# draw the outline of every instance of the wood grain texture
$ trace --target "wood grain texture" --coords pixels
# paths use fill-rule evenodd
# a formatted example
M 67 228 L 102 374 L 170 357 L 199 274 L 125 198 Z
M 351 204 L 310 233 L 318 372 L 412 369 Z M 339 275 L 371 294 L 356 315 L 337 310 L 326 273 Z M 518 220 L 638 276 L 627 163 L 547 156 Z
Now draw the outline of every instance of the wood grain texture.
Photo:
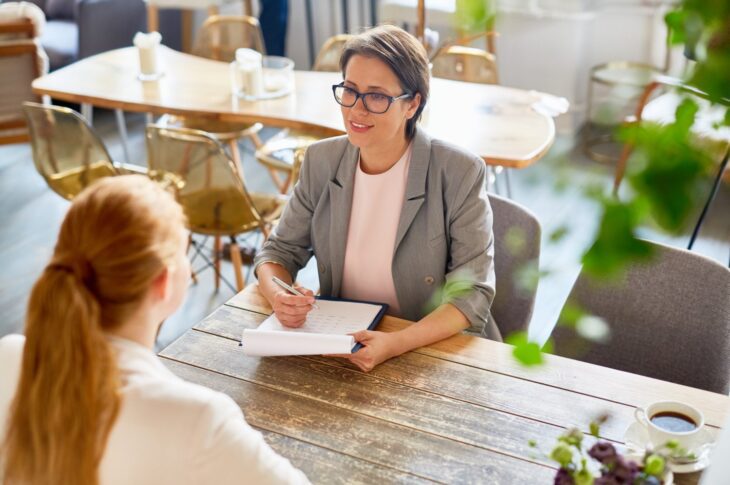
M 311 479 L 316 479 L 316 483 L 327 484 L 349 483 L 358 484 L 371 484 L 376 482 L 416 484 L 421 483 L 434 483 L 424 479 L 367 461 L 351 457 L 326 448 L 318 446 L 258 427 L 254 426 L 261 432 L 269 445 L 276 451 L 288 459 Z M 210 381 L 221 380 L 220 387 L 225 389 L 232 384 L 225 382 L 223 377 L 196 367 L 163 358 L 163 363 L 177 375 L 188 381 L 211 387 Z M 249 423 L 251 425 L 251 417 L 247 415 Z
M 539 437 L 552 442 L 563 432 L 563 428 L 501 412 L 432 391 L 428 392 L 371 374 L 365 374 L 350 367 L 338 365 L 334 359 L 285 358 L 277 359 L 244 357 L 239 348 L 220 345 L 219 337 L 201 332 L 189 332 L 178 341 L 166 349 L 162 355 L 190 364 L 263 385 L 366 415 L 480 447 L 532 461 L 534 452 L 528 445 L 529 440 Z M 509 430 L 509 433 L 496 433 L 495 430 Z M 551 462 L 544 460 L 537 460 L 547 464 Z
M 217 373 L 201 370 L 205 374 L 198 379 L 208 387 L 228 394 L 241 406 L 248 422 L 252 425 L 352 457 L 387 467 L 425 479 L 451 483 L 527 483 L 531 481 L 548 482 L 555 471 L 545 466 L 518 459 L 407 427 L 340 408 L 328 403 L 306 398 Z M 214 346 L 206 349 L 210 353 L 226 346 L 236 349 L 237 343 L 216 337 Z M 172 345 L 183 346 L 186 342 L 183 337 Z M 310 477 L 316 482 L 318 477 Z
M 611 415 L 611 420 L 602 427 L 602 437 L 621 442 L 626 429 L 633 419 L 633 407 L 619 404 L 522 379 L 518 379 L 502 374 L 415 352 L 411 352 L 390 360 L 378 366 L 368 375 L 421 392 L 432 393 L 504 413 L 549 424 L 559 428 L 577 427 L 587 432 L 589 423 L 603 413 Z M 238 308 L 221 307 L 194 328 L 233 340 L 239 339 L 244 325 L 254 329 L 261 317 L 240 315 Z M 361 373 L 348 363 L 339 359 L 310 357 L 306 359 L 332 366 L 344 366 L 354 373 Z M 212 369 L 215 364 L 202 354 L 200 364 Z M 541 433 L 536 433 L 526 439 L 534 438 Z M 189 352 L 195 351 L 191 346 Z
M 274 126 L 320 130 L 332 136 L 344 133 L 339 106 L 333 100 L 330 86 L 341 81 L 340 73 L 295 71 L 295 90 L 291 95 L 276 99 L 256 102 L 244 101 L 231 95 L 229 64 L 181 53 L 162 46 L 159 50 L 159 66 L 165 74 L 159 81 L 142 83 L 136 79 L 139 62 L 136 47 L 118 49 L 87 58 L 35 80 L 32 85 L 35 92 L 67 101 L 92 104 L 99 107 L 160 114 L 193 115 L 228 122 L 261 122 Z M 518 168 L 529 166 L 545 154 L 555 138 L 555 128 L 552 118 L 534 111 L 530 106 L 537 98 L 526 91 L 501 86 L 459 82 L 434 78 L 432 82 L 429 104 L 422 120 L 423 127 L 433 136 L 463 147 L 481 156 L 487 163 Z
M 702 409 L 708 424 L 715 427 L 722 426 L 730 409 L 730 400 L 727 396 L 578 361 L 557 356 L 545 355 L 546 365 L 535 368 L 527 368 L 519 364 L 512 355 L 512 347 L 502 343 L 461 334 L 415 351 L 419 353 L 526 380 L 603 399 L 632 407 L 641 406 L 660 400 L 681 400 Z M 255 285 L 251 285 L 226 303 L 240 309 L 249 308 L 256 312 L 266 313 L 271 312 Z M 410 325 L 409 321 L 386 316 L 378 329 L 385 331 L 395 331 Z M 228 326 L 229 336 L 236 334 L 235 327 Z M 240 313 L 251 313 L 244 310 Z

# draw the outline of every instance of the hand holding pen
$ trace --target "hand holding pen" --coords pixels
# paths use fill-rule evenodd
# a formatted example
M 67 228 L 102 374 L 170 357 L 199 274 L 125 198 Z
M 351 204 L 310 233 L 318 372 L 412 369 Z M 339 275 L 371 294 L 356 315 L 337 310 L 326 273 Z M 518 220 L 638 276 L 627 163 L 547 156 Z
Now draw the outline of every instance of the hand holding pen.
M 280 322 L 284 325 L 290 327 L 300 327 L 306 320 L 306 316 L 312 308 L 319 308 L 315 302 L 313 291 L 300 287 L 293 287 L 277 277 L 273 276 L 271 281 L 284 290 L 276 294 L 272 303 L 273 310 Z

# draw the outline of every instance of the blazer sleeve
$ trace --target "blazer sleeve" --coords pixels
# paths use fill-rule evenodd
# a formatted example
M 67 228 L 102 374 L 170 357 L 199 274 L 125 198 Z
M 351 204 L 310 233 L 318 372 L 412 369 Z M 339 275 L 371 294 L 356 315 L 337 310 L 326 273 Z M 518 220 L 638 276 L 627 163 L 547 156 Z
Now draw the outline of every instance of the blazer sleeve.
M 190 459 L 194 466 L 190 467 L 195 477 L 190 483 L 225 485 L 231 484 L 252 483 L 264 485 L 293 484 L 309 484 L 310 482 L 302 472 L 294 467 L 290 462 L 273 451 L 264 440 L 262 435 L 247 424 L 238 405 L 226 395 L 215 394 L 202 409 L 196 424 L 194 454 Z
M 486 193 L 485 184 L 486 167 L 482 161 L 478 159 L 465 173 L 449 203 L 449 218 L 450 252 L 446 278 L 447 283 L 465 279 L 471 282 L 471 291 L 450 300 L 467 318 L 471 325 L 470 331 L 482 333 L 490 317 L 490 310 L 495 294 L 494 252 L 493 217 Z
M 294 188 L 293 193 L 284 210 L 277 226 L 256 256 L 254 262 L 254 275 L 260 265 L 266 262 L 281 264 L 295 280 L 299 270 L 305 266 L 313 254 L 310 229 L 316 201 L 313 191 L 310 170 L 309 150 L 307 150 L 300 172 L 300 178 Z

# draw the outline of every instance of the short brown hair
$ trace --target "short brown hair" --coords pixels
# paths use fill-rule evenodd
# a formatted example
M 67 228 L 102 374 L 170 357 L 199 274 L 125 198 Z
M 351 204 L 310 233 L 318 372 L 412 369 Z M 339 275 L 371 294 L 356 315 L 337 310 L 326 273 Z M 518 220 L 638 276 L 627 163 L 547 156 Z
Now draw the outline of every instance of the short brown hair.
M 382 25 L 368 30 L 352 38 L 345 44 L 340 60 L 340 67 L 344 78 L 346 68 L 349 61 L 355 54 L 378 59 L 387 64 L 400 81 L 401 87 L 404 91 L 414 96 L 418 92 L 422 98 L 414 116 L 406 123 L 406 138 L 410 140 L 415 135 L 417 123 L 428 99 L 429 91 L 429 75 L 428 58 L 425 49 L 415 37 L 398 27 L 390 25 Z

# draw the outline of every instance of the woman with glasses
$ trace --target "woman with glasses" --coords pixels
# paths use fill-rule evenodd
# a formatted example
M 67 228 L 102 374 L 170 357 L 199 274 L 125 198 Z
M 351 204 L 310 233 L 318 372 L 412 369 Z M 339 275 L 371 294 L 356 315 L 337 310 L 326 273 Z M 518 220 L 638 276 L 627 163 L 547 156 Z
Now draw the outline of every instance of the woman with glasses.
M 347 357 L 366 372 L 389 358 L 467 330 L 495 339 L 502 339 L 489 311 L 495 292 L 493 258 L 492 214 L 484 189 L 486 167 L 480 158 L 446 142 L 430 138 L 417 124 L 429 95 L 429 69 L 425 50 L 413 36 L 394 26 L 379 26 L 354 37 L 345 45 L 340 61 L 344 81 L 332 87 L 335 101 L 340 104 L 347 135 L 318 142 L 308 148 L 294 192 L 278 226 L 256 258 L 255 269 L 261 289 L 282 324 L 293 327 L 302 325 L 314 300 L 311 290 L 299 288 L 303 296 L 291 295 L 271 281 L 274 276 L 291 283 L 313 254 L 317 260 L 321 294 L 330 296 L 387 303 L 390 314 L 419 322 L 399 332 L 361 331 L 354 336 L 364 347 Z M 450 280 L 465 292 L 437 292 Z M 454 297 L 440 299 L 433 295 L 450 294 Z

